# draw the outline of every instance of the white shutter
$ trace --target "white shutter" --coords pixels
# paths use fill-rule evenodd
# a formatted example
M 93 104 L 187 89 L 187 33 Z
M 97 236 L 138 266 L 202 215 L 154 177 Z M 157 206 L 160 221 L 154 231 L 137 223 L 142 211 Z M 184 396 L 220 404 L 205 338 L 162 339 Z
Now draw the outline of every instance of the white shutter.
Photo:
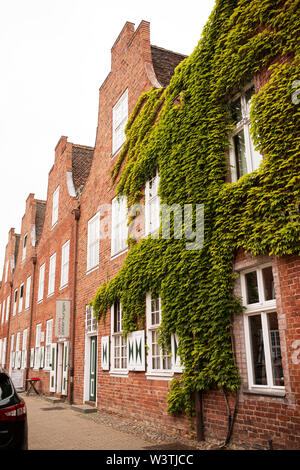
M 57 347 L 57 343 L 53 343 L 51 346 L 51 351 L 50 368 L 51 366 L 50 373 L 50 386 L 49 388 L 50 392 L 55 392 L 56 390 L 56 367 Z
M 30 295 L 31 281 L 31 277 L 30 275 L 27 279 L 26 284 L 25 302 L 25 309 L 29 308 L 30 302 Z
M 39 368 L 43 368 L 44 366 L 44 346 L 43 346 L 38 349 L 40 349 L 39 354 Z
M 68 387 L 68 380 L 69 360 L 69 342 L 64 342 L 64 346 L 63 365 L 63 374 L 62 391 L 62 395 L 67 395 Z
M 101 366 L 103 370 L 109 370 L 109 364 L 110 366 L 109 357 L 109 341 L 110 337 L 108 336 L 104 336 L 101 340 Z
M 171 337 L 171 346 L 173 362 L 173 368 L 174 372 L 176 372 L 180 373 L 183 371 L 183 367 L 180 363 L 180 357 L 178 354 L 178 348 L 179 340 L 177 335 L 176 334 L 172 334 Z
M 39 367 L 40 361 L 40 348 L 38 347 L 35 348 L 34 363 L 34 369 L 37 370 L 38 370 L 40 366 Z
M 34 366 L 34 357 L 35 349 L 33 348 L 31 348 L 30 353 L 30 367 L 33 368 Z
M 144 329 L 139 331 L 135 331 L 131 333 L 127 336 L 127 360 L 128 370 L 141 371 L 145 371 L 145 333 Z

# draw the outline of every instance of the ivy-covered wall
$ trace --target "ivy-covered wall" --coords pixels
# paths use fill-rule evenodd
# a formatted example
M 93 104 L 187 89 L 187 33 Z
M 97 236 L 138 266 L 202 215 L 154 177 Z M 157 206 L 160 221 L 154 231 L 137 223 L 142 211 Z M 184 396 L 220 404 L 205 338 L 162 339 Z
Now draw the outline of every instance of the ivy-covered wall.
M 117 193 L 127 195 L 129 206 L 141 199 L 146 181 L 155 175 L 158 167 L 160 176 L 159 192 L 162 204 L 203 204 L 205 216 L 203 249 L 187 251 L 185 238 L 157 239 L 145 238 L 137 242 L 131 241 L 131 246 L 124 264 L 117 276 L 99 288 L 92 303 L 98 319 L 103 318 L 115 299 L 121 301 L 124 315 L 123 326 L 125 334 L 136 329 L 145 319 L 145 294 L 150 291 L 162 297 L 161 342 L 168 343 L 171 333 L 177 333 L 180 342 L 178 351 L 184 364 L 184 371 L 180 379 L 173 381 L 168 400 L 168 411 L 174 413 L 193 411 L 192 393 L 196 390 L 208 390 L 218 388 L 236 393 L 240 382 L 232 351 L 231 330 L 233 315 L 242 311 L 240 300 L 234 297 L 233 290 L 234 279 L 233 264 L 238 248 L 255 255 L 270 254 L 280 257 L 289 254 L 299 254 L 299 226 L 300 154 L 299 149 L 300 107 L 292 101 L 293 84 L 300 78 L 299 55 L 299 1 L 259 0 L 218 0 L 194 52 L 178 66 L 170 85 L 165 89 L 153 89 L 143 94 L 129 119 L 126 129 L 127 140 L 112 173 L 112 183 L 117 185 Z M 259 169 L 239 179 L 237 183 L 227 183 L 229 136 L 233 124 L 229 108 L 230 97 L 264 71 L 271 77 L 255 94 L 251 107 L 252 135 L 257 148 L 265 156 Z

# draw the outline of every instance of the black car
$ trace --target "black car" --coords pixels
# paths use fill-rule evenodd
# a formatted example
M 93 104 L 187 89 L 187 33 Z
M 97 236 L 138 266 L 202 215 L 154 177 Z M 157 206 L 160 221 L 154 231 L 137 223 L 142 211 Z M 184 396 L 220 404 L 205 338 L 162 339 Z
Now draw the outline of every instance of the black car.
M 28 434 L 27 415 L 25 402 L 17 393 L 9 375 L 5 370 L 0 368 L 0 450 L 28 450 Z

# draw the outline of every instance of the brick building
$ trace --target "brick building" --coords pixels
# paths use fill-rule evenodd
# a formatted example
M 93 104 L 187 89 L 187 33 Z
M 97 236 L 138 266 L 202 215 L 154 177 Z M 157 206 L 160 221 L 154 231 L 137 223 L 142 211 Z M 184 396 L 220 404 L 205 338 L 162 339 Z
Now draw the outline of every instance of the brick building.
M 10 230 L 0 291 L 0 358 L 7 368 L 25 370 L 24 378 L 39 375 L 43 393 L 63 397 L 77 404 L 87 404 L 112 413 L 143 422 L 146 426 L 163 429 L 175 436 L 190 436 L 190 421 L 184 416 L 170 416 L 166 410 L 166 399 L 171 378 L 180 376 L 182 367 L 176 354 L 178 338 L 172 336 L 172 356 L 164 355 L 157 342 L 157 335 L 161 314 L 161 299 L 146 295 L 146 324 L 125 339 L 122 334 L 122 306 L 115 301 L 103 322 L 95 323 L 92 310 L 88 306 L 99 286 L 111 280 L 120 270 L 128 253 L 126 200 L 116 198 L 116 184 L 112 184 L 111 173 L 125 141 L 124 127 L 142 92 L 168 86 L 175 68 L 186 57 L 150 44 L 150 23 L 142 21 L 136 30 L 132 23 L 125 24 L 111 50 L 111 70 L 99 90 L 99 109 L 95 148 L 71 144 L 62 136 L 55 149 L 55 162 L 49 174 L 47 201 L 37 201 L 32 194 L 28 197 L 20 235 Z M 266 449 L 271 439 L 278 448 L 297 448 L 299 444 L 300 418 L 299 411 L 300 392 L 299 385 L 300 342 L 299 329 L 299 291 L 300 257 L 292 256 L 280 258 L 264 256 L 254 258 L 239 250 L 233 269 L 239 274 L 236 281 L 235 294 L 242 297 L 246 313 L 235 317 L 233 325 L 234 353 L 242 381 L 233 439 Z M 227 411 L 223 396 L 218 391 L 205 393 L 203 397 L 204 418 L 207 435 L 224 439 L 227 425 Z M 228 158 L 228 181 L 237 181 L 242 174 L 249 173 L 257 168 L 262 158 L 256 151 L 249 152 L 244 161 L 237 159 L 239 148 L 234 138 L 241 129 L 240 123 L 232 133 L 233 146 Z M 159 199 L 157 193 L 159 179 L 158 175 L 145 185 L 146 221 L 139 228 L 138 240 L 157 229 L 159 223 Z M 258 73 L 253 83 L 234 97 L 245 111 L 249 92 L 257 92 L 267 79 L 264 73 Z M 249 116 L 243 117 L 243 131 L 248 135 Z

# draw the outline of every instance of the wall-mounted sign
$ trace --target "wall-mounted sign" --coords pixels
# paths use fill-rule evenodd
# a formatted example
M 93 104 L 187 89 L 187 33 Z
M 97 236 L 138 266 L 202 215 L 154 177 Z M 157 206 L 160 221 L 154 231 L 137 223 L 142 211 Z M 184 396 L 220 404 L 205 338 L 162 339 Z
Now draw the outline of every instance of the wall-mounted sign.
M 70 301 L 68 300 L 57 300 L 56 303 L 56 312 L 55 331 L 55 335 L 58 339 L 61 338 L 68 338 L 70 335 Z

